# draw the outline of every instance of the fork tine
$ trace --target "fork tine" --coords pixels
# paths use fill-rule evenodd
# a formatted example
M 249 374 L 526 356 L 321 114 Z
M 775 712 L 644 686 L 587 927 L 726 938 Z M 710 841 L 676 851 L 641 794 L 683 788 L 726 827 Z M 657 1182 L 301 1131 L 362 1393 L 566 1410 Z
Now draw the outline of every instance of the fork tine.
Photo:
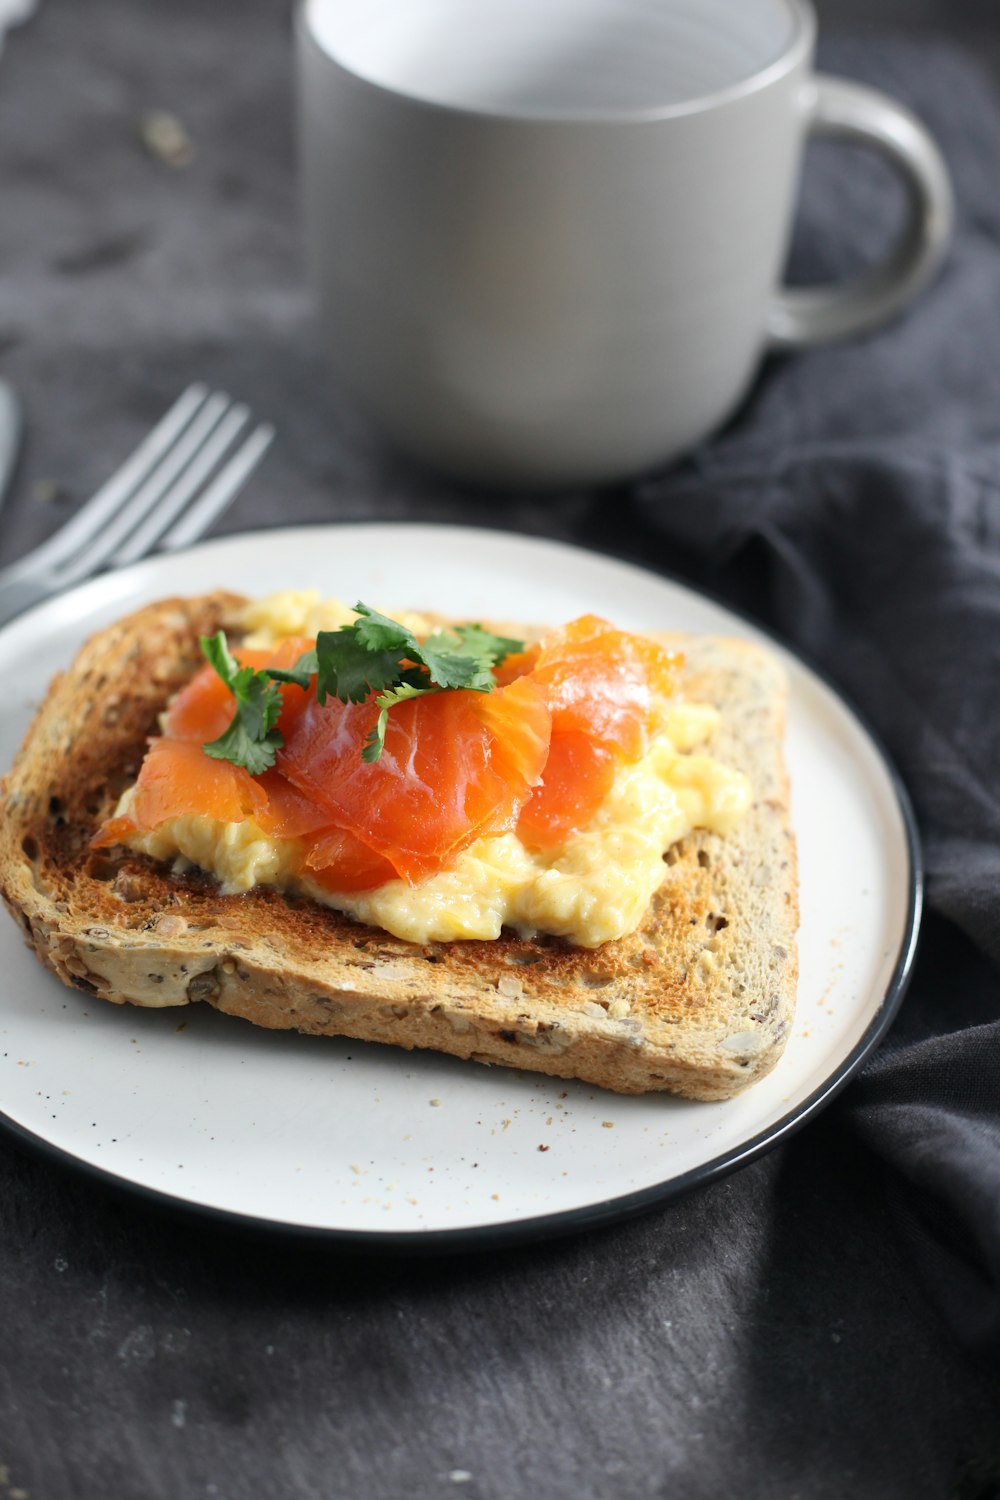
M 160 541 L 162 550 L 176 550 L 190 545 L 199 539 L 213 522 L 233 500 L 263 456 L 275 436 L 275 429 L 271 424 L 261 423 L 254 430 L 200 497 Z
M 169 449 L 195 416 L 209 395 L 206 386 L 196 383 L 188 387 L 126 461 L 75 515 L 46 542 L 24 559 L 3 570 L 0 576 L 5 583 L 27 574 L 35 577 L 41 569 L 46 569 L 71 556 L 91 540 L 110 517 L 114 515 Z
M 122 566 L 140 559 L 153 549 L 159 538 L 197 495 L 221 462 L 249 419 L 249 408 L 242 404 L 233 407 L 195 457 L 150 513 L 108 560 L 109 566 Z
M 62 587 L 92 573 L 104 565 L 135 528 L 144 521 L 199 452 L 215 430 L 229 407 L 229 397 L 217 392 L 207 400 L 194 419 L 148 477 L 86 547 L 63 568 L 58 569 L 58 585 Z

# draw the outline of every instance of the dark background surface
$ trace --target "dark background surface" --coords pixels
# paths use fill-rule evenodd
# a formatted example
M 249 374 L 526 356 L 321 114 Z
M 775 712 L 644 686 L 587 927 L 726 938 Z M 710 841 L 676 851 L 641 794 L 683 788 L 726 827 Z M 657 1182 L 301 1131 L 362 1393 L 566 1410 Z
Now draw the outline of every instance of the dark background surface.
M 890 33 L 937 41 L 947 41 L 961 46 L 1000 70 L 1000 20 L 994 0 L 813 0 L 822 32 L 829 36 L 848 29 L 860 37 L 874 37 Z
M 665 1496 L 800 1500 L 970 1500 L 1000 1493 L 1000 1392 L 985 1324 L 963 1322 L 962 1276 L 997 1277 L 972 1251 L 968 1219 L 925 1197 L 916 1216 L 904 1179 L 915 1158 L 896 1150 L 882 1078 L 935 1034 L 943 996 L 954 1025 L 997 1026 L 997 986 L 983 932 L 998 933 L 994 901 L 980 929 L 947 901 L 945 892 L 930 919 L 915 988 L 879 1065 L 795 1141 L 750 1168 L 631 1224 L 539 1247 L 426 1260 L 349 1255 L 175 1216 L 104 1188 L 0 1139 L 0 1500 L 278 1496 Z M 486 499 L 416 472 L 382 448 L 332 387 L 311 333 L 294 228 L 286 6 L 274 0 L 43 1 L 38 19 L 11 38 L 0 65 L 0 363 L 29 406 L 29 447 L 0 528 L 4 560 L 43 536 L 102 480 L 185 383 L 200 376 L 235 392 L 278 423 L 281 441 L 220 529 L 302 520 L 408 517 L 486 522 L 581 540 L 719 581 L 791 629 L 751 548 L 726 575 L 663 518 L 662 501 L 717 482 L 720 495 L 774 411 L 817 439 L 845 427 L 859 353 L 816 355 L 766 377 L 750 411 L 689 468 L 627 493 Z M 823 62 L 904 95 L 947 137 L 968 211 L 957 275 L 899 330 L 872 341 L 864 357 L 937 454 L 960 416 L 938 420 L 910 372 L 920 330 L 961 326 L 946 373 L 960 412 L 997 409 L 989 374 L 960 355 L 978 337 L 999 348 L 993 283 L 976 283 L 974 253 L 996 228 L 999 175 L 995 105 L 962 58 L 926 49 L 942 37 L 996 61 L 1000 32 L 991 4 L 831 1 L 819 7 L 827 30 L 877 19 L 861 43 L 830 41 Z M 793 259 L 805 273 L 875 251 L 886 228 L 878 213 L 844 212 L 835 165 L 817 156 L 820 174 Z M 198 151 L 190 168 L 173 173 L 138 148 L 134 122 L 152 107 L 175 110 Z M 870 164 L 853 188 L 870 210 L 886 182 Z M 819 408 L 805 377 L 827 371 Z M 911 492 L 902 484 L 896 500 L 903 527 Z

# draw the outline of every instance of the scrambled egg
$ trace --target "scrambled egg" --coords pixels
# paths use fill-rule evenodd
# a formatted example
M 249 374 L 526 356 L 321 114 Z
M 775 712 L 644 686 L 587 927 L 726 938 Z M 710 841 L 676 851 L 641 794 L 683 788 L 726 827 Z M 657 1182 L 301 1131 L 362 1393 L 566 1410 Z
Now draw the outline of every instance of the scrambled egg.
M 321 599 L 318 589 L 281 591 L 250 603 L 243 611 L 241 623 L 246 632 L 243 643 L 250 649 L 266 649 L 282 638 L 292 636 L 314 637 L 321 631 L 331 631 L 353 623 L 358 617 L 354 610 L 338 599 Z M 427 617 L 418 613 L 392 609 L 384 611 L 417 636 L 429 635 L 433 627 Z
M 460 855 L 453 867 L 412 887 L 397 879 L 364 893 L 332 894 L 296 872 L 298 841 L 269 839 L 253 821 L 226 825 L 198 815 L 179 818 L 130 839 L 131 847 L 156 859 L 194 865 L 216 876 L 225 893 L 245 892 L 262 883 L 301 890 L 324 903 L 411 942 L 497 938 L 505 924 L 526 935 L 541 932 L 562 936 L 583 947 L 595 947 L 635 931 L 664 875 L 663 852 L 696 827 L 727 835 L 749 807 L 750 789 L 746 777 L 695 749 L 709 739 L 720 718 L 713 707 L 701 704 L 664 704 L 660 730 L 643 760 L 622 767 L 608 796 L 590 826 L 570 836 L 562 847 L 542 853 L 530 852 L 513 833 L 479 839 Z M 245 618 L 251 646 L 266 646 L 285 634 L 309 635 L 350 622 L 354 614 L 336 601 L 321 602 L 317 592 L 287 591 L 249 606 Z M 418 633 L 428 628 L 419 616 L 407 615 L 404 622 Z M 118 811 L 126 812 L 131 793 L 126 792 Z

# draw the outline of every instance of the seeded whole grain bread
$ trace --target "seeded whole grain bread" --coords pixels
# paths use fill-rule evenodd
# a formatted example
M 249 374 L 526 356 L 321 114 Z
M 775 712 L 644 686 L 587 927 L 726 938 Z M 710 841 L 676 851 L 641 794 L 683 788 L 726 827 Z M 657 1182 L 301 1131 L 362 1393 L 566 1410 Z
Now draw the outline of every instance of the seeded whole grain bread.
M 134 778 L 164 705 L 202 663 L 197 637 L 234 626 L 244 599 L 223 592 L 151 605 L 91 638 L 68 671 L 55 679 L 1 788 L 0 891 L 40 960 L 66 983 L 109 1001 L 156 1008 L 201 1002 L 264 1027 L 434 1049 L 464 1058 L 579 1079 L 627 1094 L 662 1089 L 705 1101 L 728 1098 L 767 1073 L 779 1058 L 790 1026 L 796 989 L 797 879 L 782 753 L 785 689 L 781 669 L 763 651 L 741 640 L 669 637 L 687 652 L 686 694 L 719 706 L 724 721 L 712 744 L 713 755 L 749 774 L 754 804 L 734 835 L 695 832 L 667 852 L 665 879 L 637 933 L 589 951 L 546 937 L 413 945 L 312 902 L 264 888 L 227 897 L 207 875 L 182 875 L 123 849 L 91 852 L 88 840 Z

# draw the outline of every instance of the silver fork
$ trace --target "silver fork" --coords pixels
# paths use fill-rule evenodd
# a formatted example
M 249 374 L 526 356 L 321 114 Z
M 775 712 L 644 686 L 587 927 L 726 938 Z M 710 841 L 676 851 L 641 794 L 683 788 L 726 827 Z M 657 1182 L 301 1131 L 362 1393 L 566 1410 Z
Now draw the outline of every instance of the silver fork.
M 134 452 L 77 513 L 47 541 L 0 572 L 0 625 L 45 598 L 85 579 L 101 570 L 137 561 L 155 549 L 175 550 L 197 541 L 240 490 L 275 436 L 271 424 L 259 423 L 232 453 L 251 415 L 246 405 L 231 403 L 229 397 L 196 383 L 186 390 Z

